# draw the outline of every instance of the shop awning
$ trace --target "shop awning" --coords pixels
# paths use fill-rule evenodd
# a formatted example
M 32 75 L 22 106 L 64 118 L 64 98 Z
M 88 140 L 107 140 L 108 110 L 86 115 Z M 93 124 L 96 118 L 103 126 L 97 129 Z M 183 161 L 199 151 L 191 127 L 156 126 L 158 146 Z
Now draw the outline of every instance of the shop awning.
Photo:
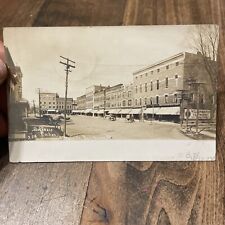
M 92 109 L 87 109 L 83 112 L 86 114 L 93 112 L 92 111 Z
M 161 115 L 180 115 L 180 107 L 178 106 L 179 107 L 175 106 L 177 107 L 161 107 L 158 113 L 156 114 Z
M 161 110 L 159 109 L 161 108 L 157 107 L 152 108 L 154 107 L 150 108 L 147 108 L 144 112 L 144 114 L 159 114 L 157 113 Z
M 111 109 L 113 110 L 109 110 L 109 114 L 118 114 L 120 110 L 121 109 Z
M 122 114 L 129 114 L 130 113 L 132 109 L 122 109 L 122 111 L 121 109 L 119 113 Z
M 139 108 L 135 109 L 132 109 L 130 113 L 131 114 L 141 114 L 141 109 Z
M 91 112 L 95 114 L 99 113 L 98 112 L 98 110 L 92 110 Z
M 104 110 L 102 109 L 100 110 L 98 110 L 97 114 L 104 114 Z

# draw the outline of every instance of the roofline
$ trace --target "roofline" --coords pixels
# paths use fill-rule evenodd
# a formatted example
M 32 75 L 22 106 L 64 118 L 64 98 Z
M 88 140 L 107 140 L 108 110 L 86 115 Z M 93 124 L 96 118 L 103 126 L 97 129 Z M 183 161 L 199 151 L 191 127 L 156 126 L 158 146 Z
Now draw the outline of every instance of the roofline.
M 167 58 L 159 61 L 144 68 L 138 70 L 134 72 L 133 71 L 133 75 L 136 75 L 138 73 L 146 70 L 161 64 L 165 62 L 178 57 L 181 56 L 186 55 L 184 54 L 188 52 L 181 52 L 177 54 Z

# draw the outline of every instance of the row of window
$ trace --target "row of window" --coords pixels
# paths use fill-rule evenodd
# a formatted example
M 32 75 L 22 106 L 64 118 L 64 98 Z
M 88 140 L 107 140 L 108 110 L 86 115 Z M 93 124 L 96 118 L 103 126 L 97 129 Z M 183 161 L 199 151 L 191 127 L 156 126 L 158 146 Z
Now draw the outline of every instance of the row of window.
M 139 92 L 142 93 L 144 88 L 144 92 L 147 92 L 148 90 L 148 83 L 143 84 L 145 85 L 140 84 L 139 88 Z M 168 88 L 169 86 L 169 79 L 167 76 L 165 79 L 165 88 Z M 160 86 L 160 81 L 158 80 L 156 80 L 156 89 L 159 90 Z M 178 75 L 175 75 L 175 84 L 177 88 L 178 85 Z M 153 91 L 153 81 L 151 81 L 150 84 L 150 91 Z M 138 93 L 138 86 L 135 87 L 135 92 Z
M 141 99 L 135 99 L 135 104 L 136 106 L 140 105 L 140 106 L 144 105 L 148 105 L 148 104 L 152 105 L 155 104 L 159 104 L 160 97 L 158 96 L 156 96 L 155 99 L 152 97 L 151 96 L 148 102 L 148 98 L 143 98 L 145 99 L 139 98 Z M 173 97 L 173 101 L 170 103 L 178 103 L 178 99 L 177 94 L 174 94 Z M 164 101 L 165 105 L 167 103 L 169 103 L 169 98 L 167 94 L 165 94 L 164 97 Z
M 161 70 L 162 68 L 161 66 L 161 69 L 159 67 L 157 70 L 153 70 L 147 73 L 141 74 L 142 75 L 138 75 L 134 78 L 138 79 L 139 78 L 143 78 L 144 76 L 147 77 L 149 73 L 150 74 L 153 75 L 155 71 L 156 72 L 159 73 Z M 170 67 L 170 65 L 166 65 L 165 69 L 168 70 Z M 175 65 L 178 66 L 179 66 L 179 62 L 176 62 Z
M 64 109 L 64 106 L 48 106 L 49 109 Z M 72 106 L 67 106 L 67 109 L 72 109 Z

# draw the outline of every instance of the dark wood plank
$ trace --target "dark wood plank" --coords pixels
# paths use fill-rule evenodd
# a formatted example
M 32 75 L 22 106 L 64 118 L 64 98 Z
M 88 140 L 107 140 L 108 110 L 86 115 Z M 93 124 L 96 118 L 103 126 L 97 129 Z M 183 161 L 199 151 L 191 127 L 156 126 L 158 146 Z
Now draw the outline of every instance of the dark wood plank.
M 42 164 L 38 163 L 36 164 L 9 164 L 0 171 L 0 224 L 9 225 L 42 224 L 50 224 L 59 225 L 63 224 L 70 225 L 77 225 L 79 224 L 89 179 L 91 168 L 91 163 L 56 163 Z

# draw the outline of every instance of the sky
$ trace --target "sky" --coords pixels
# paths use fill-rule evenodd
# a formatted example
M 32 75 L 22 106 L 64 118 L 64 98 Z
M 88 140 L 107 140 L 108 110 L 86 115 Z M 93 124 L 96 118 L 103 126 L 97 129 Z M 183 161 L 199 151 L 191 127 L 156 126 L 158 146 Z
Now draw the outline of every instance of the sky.
M 191 26 L 174 26 L 140 26 L 88 27 L 63 27 L 9 28 L 4 28 L 4 43 L 8 48 L 15 65 L 20 66 L 23 74 L 23 97 L 29 101 L 38 101 L 38 87 L 43 92 L 56 92 L 62 97 L 64 97 L 65 89 L 65 67 L 60 63 L 60 56 L 67 57 L 76 62 L 75 67 L 69 75 L 68 97 L 76 98 L 81 95 L 85 94 L 85 89 L 92 85 L 115 85 L 119 83 L 127 84 L 133 81 L 133 72 L 146 66 L 150 65 L 180 52 L 186 51 L 190 52 L 192 51 L 186 44 L 186 37 L 190 31 Z

